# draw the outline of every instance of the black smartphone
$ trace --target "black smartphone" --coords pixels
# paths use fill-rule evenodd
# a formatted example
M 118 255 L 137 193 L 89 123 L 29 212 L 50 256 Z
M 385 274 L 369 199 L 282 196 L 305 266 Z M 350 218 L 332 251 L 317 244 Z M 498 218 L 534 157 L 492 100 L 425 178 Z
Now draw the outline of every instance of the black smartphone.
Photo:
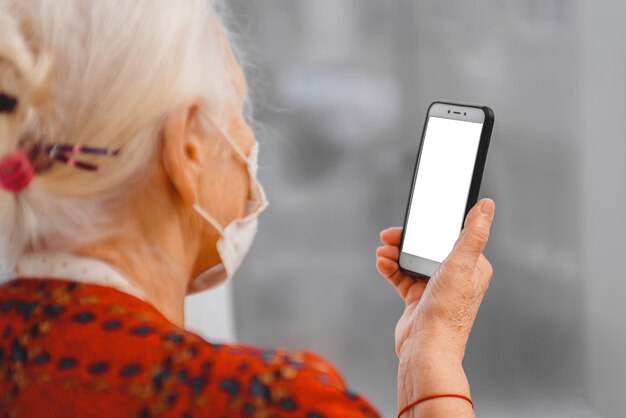
M 444 102 L 434 102 L 429 107 L 416 162 L 411 190 L 407 207 L 400 249 L 399 266 L 401 270 L 411 275 L 429 278 L 449 254 L 460 233 L 469 210 L 476 204 L 495 118 L 493 110 L 486 106 Z

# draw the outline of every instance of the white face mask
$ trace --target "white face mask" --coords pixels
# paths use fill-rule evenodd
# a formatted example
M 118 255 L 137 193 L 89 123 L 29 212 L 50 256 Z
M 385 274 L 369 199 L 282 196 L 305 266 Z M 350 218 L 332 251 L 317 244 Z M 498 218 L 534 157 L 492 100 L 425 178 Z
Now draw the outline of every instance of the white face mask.
M 257 232 L 258 216 L 268 205 L 264 191 L 256 176 L 258 165 L 258 142 L 254 147 L 249 158 L 242 153 L 238 146 L 229 139 L 226 135 L 222 135 L 242 159 L 247 162 L 251 182 L 250 195 L 246 202 L 245 214 L 243 218 L 236 219 L 223 228 L 216 219 L 207 212 L 198 204 L 194 204 L 194 209 L 215 228 L 219 231 L 221 236 L 217 243 L 217 249 L 222 262 L 204 271 L 194 278 L 189 285 L 188 294 L 196 293 L 219 284 L 232 277 L 241 264 L 250 247 Z

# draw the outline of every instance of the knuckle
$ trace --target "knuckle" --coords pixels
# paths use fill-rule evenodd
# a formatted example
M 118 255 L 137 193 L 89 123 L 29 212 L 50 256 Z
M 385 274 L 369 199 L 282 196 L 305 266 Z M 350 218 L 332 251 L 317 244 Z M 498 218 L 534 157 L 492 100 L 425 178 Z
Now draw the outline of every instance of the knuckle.
M 476 226 L 471 230 L 471 234 L 474 239 L 474 241 L 479 243 L 483 243 L 488 241 L 490 235 L 490 231 L 488 227 L 483 224 L 481 224 Z
M 484 277 L 489 280 L 493 274 L 493 267 L 491 263 L 483 256 L 485 255 L 481 255 L 478 265 L 481 276 Z
M 485 273 L 489 280 L 492 278 L 494 271 L 493 265 L 488 261 L 486 261 L 485 272 Z
M 481 287 L 481 294 L 485 294 L 489 287 L 491 280 L 493 276 L 493 272 L 494 270 L 492 264 L 482 255 L 478 265 L 478 270 L 480 279 Z

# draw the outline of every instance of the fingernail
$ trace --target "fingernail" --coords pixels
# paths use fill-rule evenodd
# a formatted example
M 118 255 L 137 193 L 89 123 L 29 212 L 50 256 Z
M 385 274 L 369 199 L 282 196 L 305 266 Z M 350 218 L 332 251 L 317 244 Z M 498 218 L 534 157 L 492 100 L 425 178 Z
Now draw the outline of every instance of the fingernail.
M 480 210 L 482 214 L 486 215 L 491 218 L 493 218 L 495 210 L 495 203 L 490 199 L 484 199 L 481 206 Z

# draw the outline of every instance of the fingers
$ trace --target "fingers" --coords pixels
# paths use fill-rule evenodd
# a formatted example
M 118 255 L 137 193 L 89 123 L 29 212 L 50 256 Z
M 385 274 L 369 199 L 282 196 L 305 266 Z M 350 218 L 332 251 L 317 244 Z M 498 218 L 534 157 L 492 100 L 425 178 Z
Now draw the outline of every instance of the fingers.
M 404 298 L 408 290 L 407 283 L 405 283 L 404 276 L 399 268 L 398 264 L 394 261 L 384 257 L 378 257 L 376 264 L 377 268 L 380 274 L 388 280 L 396 289 L 402 298 Z
M 404 299 L 406 299 L 408 293 L 415 283 L 415 280 L 402 272 L 396 262 L 384 257 L 378 257 L 376 265 L 379 273 L 389 281 L 394 287 L 400 296 Z M 422 291 L 425 285 L 421 285 Z
M 377 257 L 385 257 L 392 260 L 397 261 L 399 258 L 400 252 L 398 247 L 397 246 L 385 245 L 386 246 L 381 246 L 377 248 L 376 253 Z
M 381 275 L 389 280 L 393 276 L 399 271 L 399 267 L 397 263 L 387 258 L 383 257 L 378 257 L 376 265 L 378 270 Z M 395 285 L 397 283 L 391 283 Z
M 380 234 L 380 239 L 383 244 L 392 245 L 399 246 L 401 241 L 403 228 L 399 227 L 392 227 L 382 231 Z
M 449 262 L 459 267 L 473 269 L 478 261 L 486 245 L 489 238 L 491 225 L 493 220 L 495 209 L 495 203 L 490 199 L 482 199 L 472 208 L 467 217 L 464 228 L 449 257 Z

